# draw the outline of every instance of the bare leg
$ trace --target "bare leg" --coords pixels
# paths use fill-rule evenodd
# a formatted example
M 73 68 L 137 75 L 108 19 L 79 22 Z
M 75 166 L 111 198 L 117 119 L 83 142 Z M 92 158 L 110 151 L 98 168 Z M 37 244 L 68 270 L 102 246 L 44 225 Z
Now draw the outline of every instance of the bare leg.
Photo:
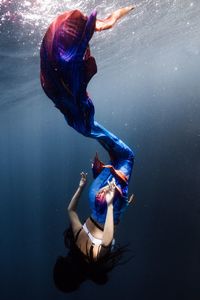
M 119 9 L 115 11 L 110 15 L 106 18 L 101 20 L 99 19 L 96 20 L 95 31 L 100 31 L 112 28 L 117 21 L 119 19 L 127 14 L 127 13 L 135 8 L 135 6 L 128 6 Z

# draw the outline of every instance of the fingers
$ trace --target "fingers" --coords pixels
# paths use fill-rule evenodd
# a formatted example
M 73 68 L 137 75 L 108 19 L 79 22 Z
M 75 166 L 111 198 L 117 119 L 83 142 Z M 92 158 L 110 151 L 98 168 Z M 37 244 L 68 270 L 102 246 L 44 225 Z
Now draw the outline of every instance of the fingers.
M 81 172 L 80 174 L 81 176 L 85 176 L 86 178 L 87 174 L 88 173 Z
M 87 173 L 81 172 L 80 175 L 81 175 L 81 179 L 85 179 L 86 181 L 87 177 Z
M 115 178 L 112 178 L 111 183 L 108 179 L 108 189 L 112 191 L 114 191 L 117 186 L 116 187 L 116 183 Z
M 87 173 L 82 172 L 80 173 L 81 177 L 79 184 L 79 187 L 84 187 L 87 181 Z
M 116 186 L 116 182 L 114 177 L 113 176 L 111 183 L 110 183 L 112 188 L 115 188 Z
M 106 192 L 104 193 L 108 192 L 115 191 L 115 190 L 117 187 L 116 183 L 115 178 L 111 178 L 113 179 L 110 181 L 108 179 L 107 184 L 107 185 L 103 187 L 98 191 L 100 192 Z

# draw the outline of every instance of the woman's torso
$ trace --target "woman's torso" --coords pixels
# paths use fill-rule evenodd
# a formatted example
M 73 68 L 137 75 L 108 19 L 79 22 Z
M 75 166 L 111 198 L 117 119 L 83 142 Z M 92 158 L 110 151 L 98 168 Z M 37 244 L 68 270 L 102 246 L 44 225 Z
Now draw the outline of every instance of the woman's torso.
M 76 240 L 76 244 L 81 252 L 90 260 L 96 261 L 97 260 L 101 257 L 103 256 L 110 251 L 111 246 L 106 247 L 102 244 L 98 245 L 93 243 L 88 235 L 82 227 L 81 227 L 78 232 L 78 236 Z M 97 225 L 102 228 L 101 229 L 99 228 L 92 222 L 90 218 L 88 218 L 85 223 L 90 234 L 95 238 L 102 241 L 103 237 L 103 229 L 102 225 L 98 224 Z

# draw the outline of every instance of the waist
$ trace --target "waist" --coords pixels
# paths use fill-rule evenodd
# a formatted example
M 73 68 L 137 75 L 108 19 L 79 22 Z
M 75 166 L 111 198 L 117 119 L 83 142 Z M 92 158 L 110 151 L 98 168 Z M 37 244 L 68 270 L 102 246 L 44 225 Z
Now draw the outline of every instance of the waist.
M 99 229 L 102 231 L 104 230 L 104 224 L 101 224 L 96 221 L 90 216 L 89 218 L 92 223 Z
M 87 227 L 86 223 L 83 224 L 83 229 L 86 233 L 91 241 L 93 245 L 98 245 L 98 246 L 102 244 L 102 239 L 97 238 L 93 236 Z

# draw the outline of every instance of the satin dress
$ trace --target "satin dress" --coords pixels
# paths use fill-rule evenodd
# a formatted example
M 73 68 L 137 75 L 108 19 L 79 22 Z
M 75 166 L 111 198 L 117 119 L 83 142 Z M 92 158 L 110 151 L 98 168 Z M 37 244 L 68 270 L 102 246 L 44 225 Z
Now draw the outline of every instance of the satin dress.
M 120 215 L 128 205 L 128 184 L 131 176 L 134 160 L 134 153 L 124 142 L 94 120 L 95 109 L 92 101 L 87 92 L 87 86 L 90 80 L 95 74 L 97 70 L 95 59 L 91 54 L 90 49 L 89 42 L 92 37 L 95 30 L 96 16 L 97 12 L 93 11 L 88 17 L 78 10 L 67 11 L 57 17 L 50 25 L 43 38 L 40 51 L 41 65 L 40 79 L 42 87 L 47 96 L 54 102 L 56 108 L 60 110 L 69 125 L 78 132 L 86 137 L 94 138 L 100 143 L 109 154 L 110 160 L 108 164 L 101 162 L 96 153 L 92 167 L 94 179 L 89 191 L 89 200 L 91 211 L 91 215 L 94 220 L 101 224 L 105 223 L 107 208 L 107 204 L 105 198 L 105 194 L 99 190 L 115 177 L 117 188 L 113 202 L 114 223 L 118 224 L 120 219 Z

